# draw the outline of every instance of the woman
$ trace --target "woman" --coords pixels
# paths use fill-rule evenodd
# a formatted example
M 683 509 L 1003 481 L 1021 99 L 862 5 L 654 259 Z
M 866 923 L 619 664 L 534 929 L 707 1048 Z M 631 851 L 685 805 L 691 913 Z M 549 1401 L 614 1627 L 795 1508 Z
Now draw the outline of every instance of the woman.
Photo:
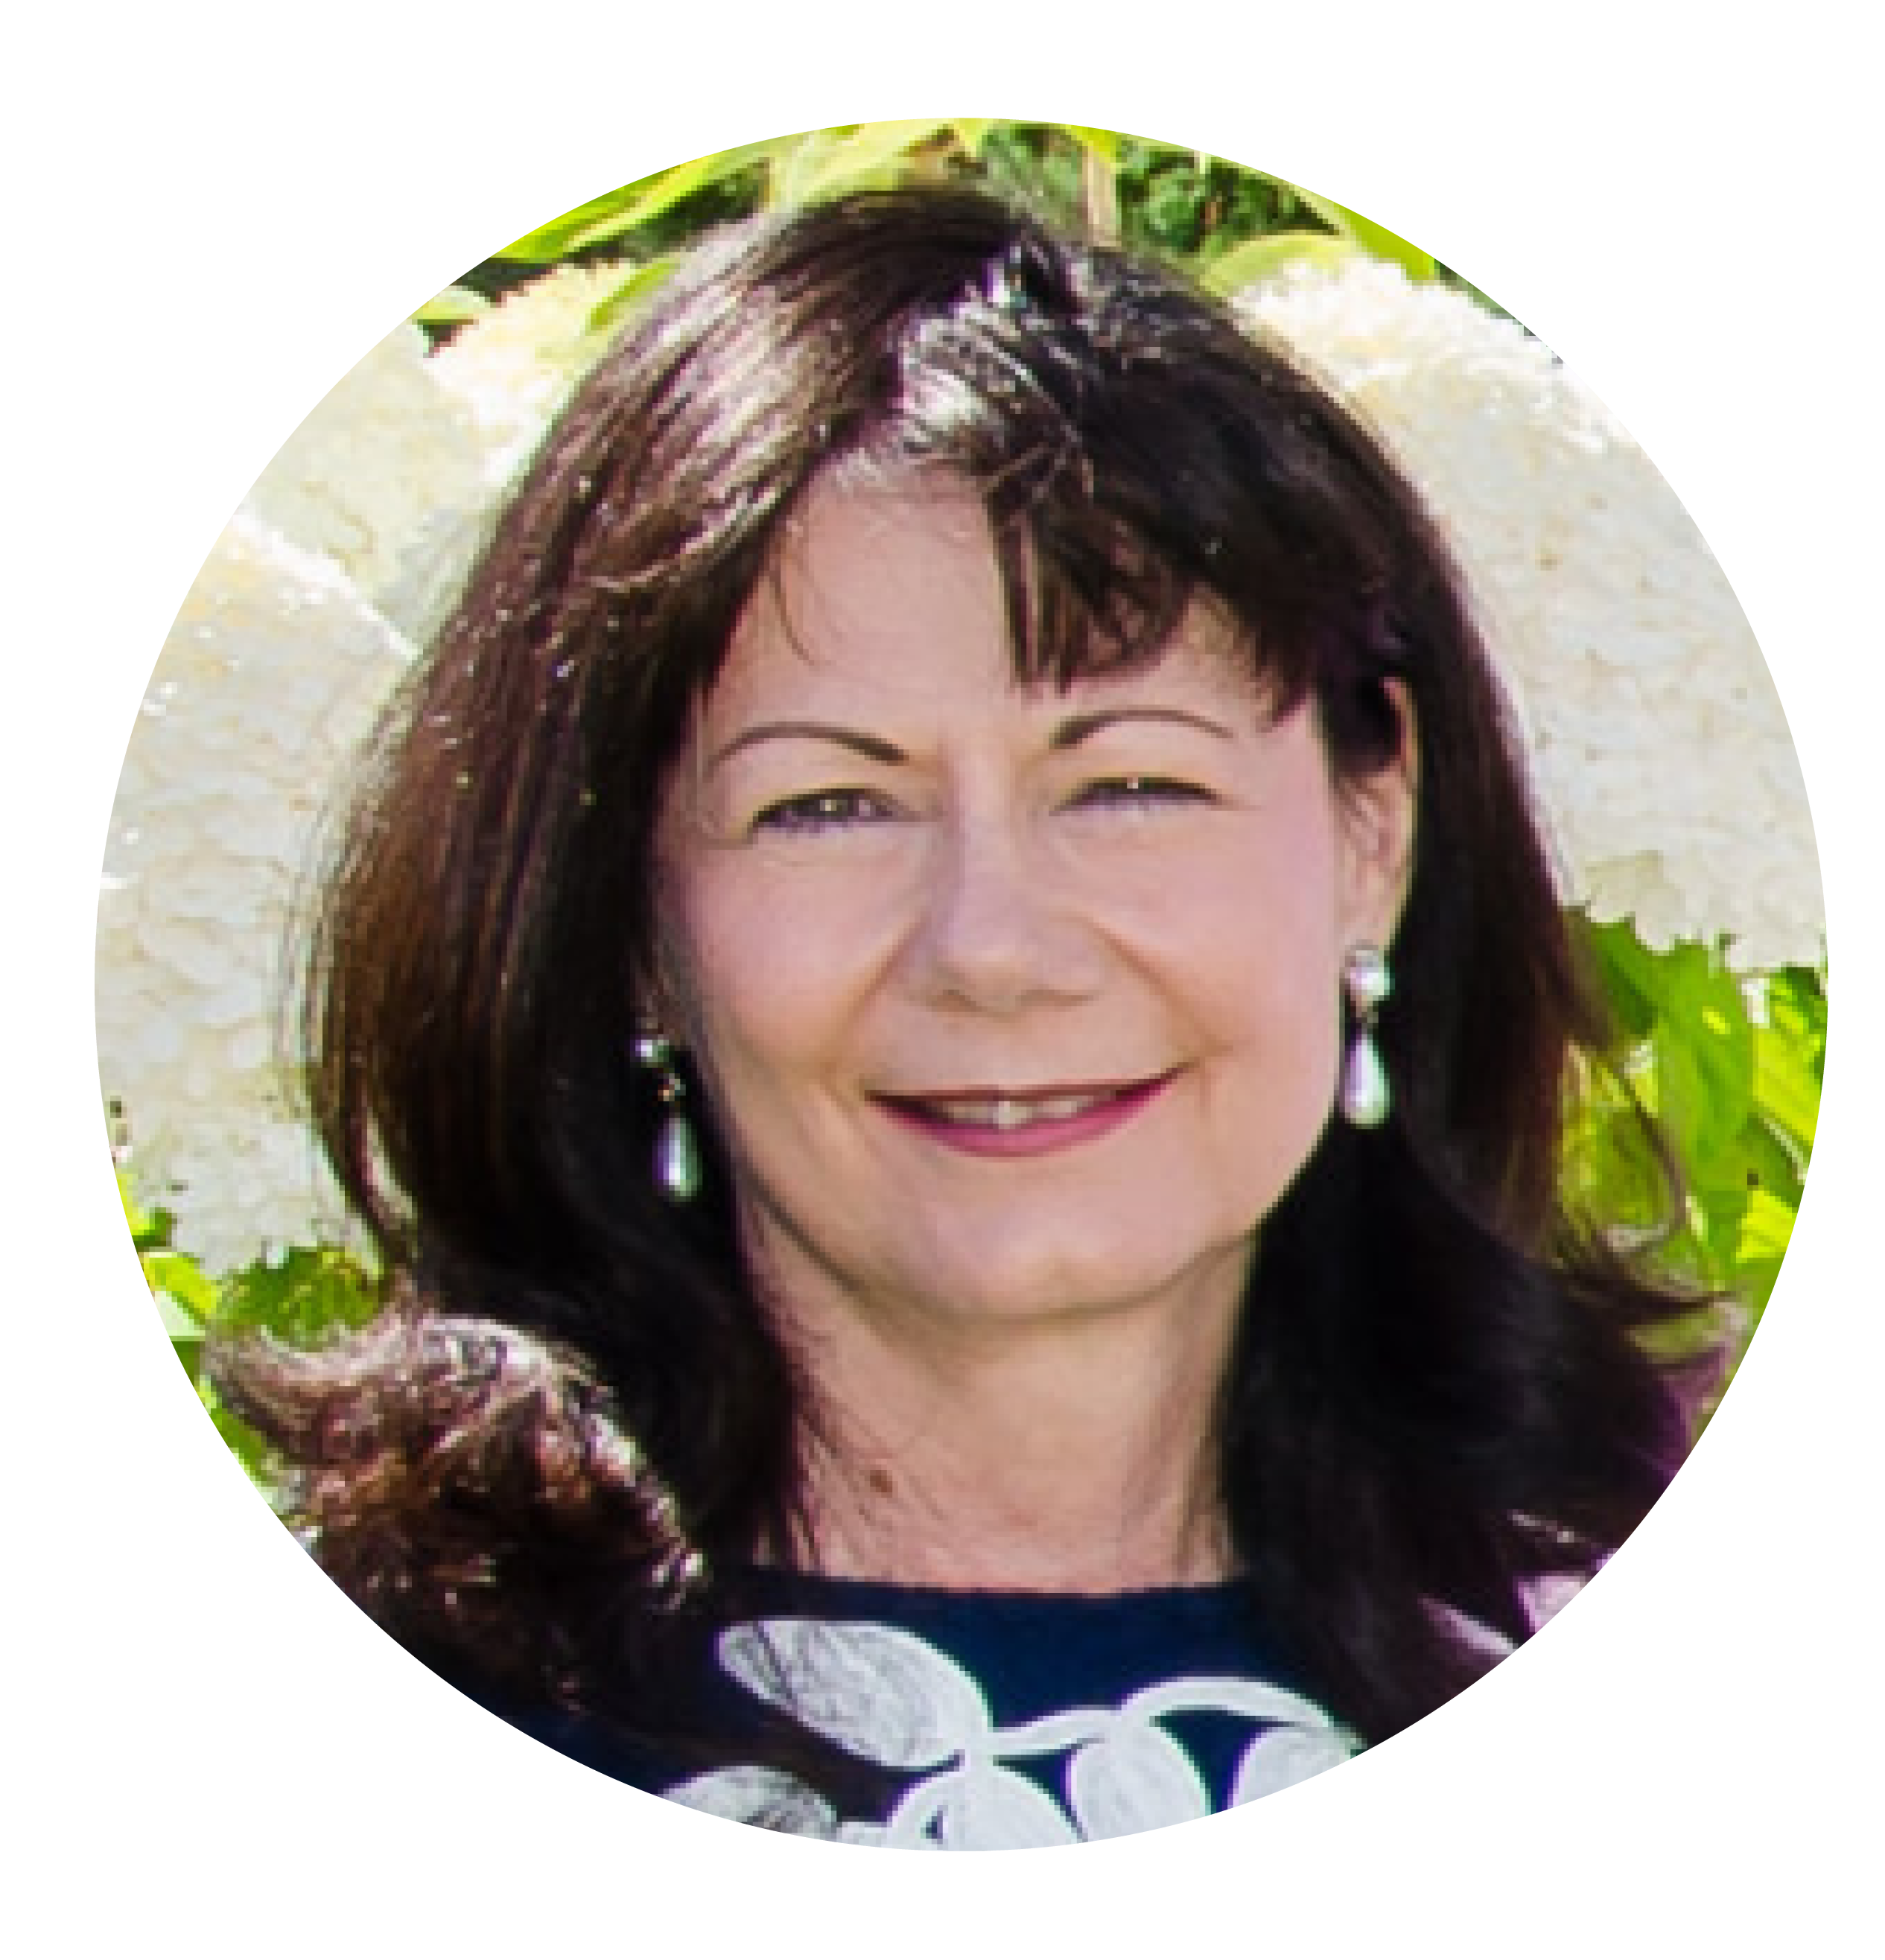
M 284 1453 L 317 1555 L 370 1612 L 470 1694 L 596 1768 L 728 1815 L 852 1841 L 952 1845 L 1056 1843 L 1168 1822 L 1278 1788 L 1429 1712 L 1526 1634 L 1540 1583 L 1587 1572 L 1635 1526 L 1680 1459 L 1683 1416 L 1635 1336 L 1688 1306 L 1632 1275 L 1560 1209 L 1555 1156 L 1568 1068 L 1595 1037 L 1495 682 L 1434 527 L 1370 437 L 1288 362 L 1164 271 L 1071 243 L 976 194 L 935 189 L 871 196 L 736 228 L 699 253 L 582 387 L 540 450 L 384 737 L 333 876 L 311 972 L 311 1087 L 325 1143 L 390 1274 L 388 1311 L 355 1341 L 309 1357 L 253 1346 L 221 1357 L 224 1392 Z

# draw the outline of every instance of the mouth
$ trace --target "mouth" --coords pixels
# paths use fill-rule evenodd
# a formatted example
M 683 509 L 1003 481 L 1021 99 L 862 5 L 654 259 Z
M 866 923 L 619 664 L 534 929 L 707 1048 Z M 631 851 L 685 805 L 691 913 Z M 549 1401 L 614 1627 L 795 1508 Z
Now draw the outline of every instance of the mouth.
M 877 1100 L 901 1124 L 945 1146 L 979 1155 L 1017 1156 L 1061 1149 L 1098 1139 L 1125 1125 L 1152 1102 L 1172 1079 L 1170 1073 L 1123 1083 L 963 1090 L 918 1095 L 887 1095 Z

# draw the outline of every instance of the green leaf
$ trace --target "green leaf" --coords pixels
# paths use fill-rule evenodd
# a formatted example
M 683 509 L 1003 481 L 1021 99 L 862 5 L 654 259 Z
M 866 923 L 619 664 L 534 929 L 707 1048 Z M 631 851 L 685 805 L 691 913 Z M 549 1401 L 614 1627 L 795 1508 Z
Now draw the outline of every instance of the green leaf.
M 1565 1169 L 1565 1198 L 1572 1212 L 1606 1227 L 1622 1227 L 1638 1231 L 1658 1232 L 1668 1225 L 1671 1195 L 1662 1163 L 1653 1149 L 1639 1115 L 1632 1108 L 1590 1128 L 1567 1147 Z
M 1134 233 L 1160 250 L 1183 255 L 1197 250 L 1209 191 L 1206 183 L 1187 169 L 1169 167 L 1129 177 L 1123 170 L 1117 175 L 1120 200 Z
M 1657 1110 L 1684 1161 L 1699 1170 L 1733 1141 L 1746 1122 L 1753 1108 L 1753 1039 L 1732 981 L 1726 982 L 1734 1010 L 1732 1018 L 1716 1004 L 1689 994 L 1664 1004 L 1651 1039 L 1656 1071 Z
M 466 287 L 454 284 L 432 298 L 409 317 L 412 324 L 439 326 L 457 324 L 478 317 L 491 309 L 492 302 L 484 296 Z
M 173 1215 L 159 1204 L 146 1208 L 137 1198 L 128 1172 L 119 1168 L 116 1174 L 122 1205 L 134 1245 L 140 1252 L 167 1248 L 170 1243 L 175 1221 Z
M 864 123 L 847 132 L 826 131 L 807 132 L 775 158 L 769 202 L 781 207 L 791 207 L 839 195 L 845 191 L 874 186 L 896 175 L 911 150 L 953 126 L 945 120 L 922 119 Z
M 1791 1014 L 1769 994 L 1769 1024 L 1753 1028 L 1754 1096 L 1757 1107 L 1803 1152 L 1810 1151 L 1816 1130 L 1821 1093 L 1819 1071 L 1823 1064 L 1823 1046 L 1816 1042 L 1810 1024 L 1797 1013 Z
M 1791 966 L 1765 977 L 1764 994 L 1768 1023 L 1796 1043 L 1806 1059 L 1816 1084 L 1822 1080 L 1827 1029 L 1828 1007 L 1823 975 L 1810 969 Z
M 667 278 L 680 262 L 682 254 L 670 252 L 640 266 L 592 308 L 587 319 L 586 332 L 597 335 L 607 333 L 634 310 L 641 301 Z
M 1757 1111 L 1731 1141 L 1693 1169 L 1690 1182 L 1705 1198 L 1715 1193 L 1746 1195 L 1759 1189 L 1791 1205 L 1797 1204 L 1803 1185 L 1797 1161 L 1789 1147 Z
M 1090 154 L 1110 164 L 1116 165 L 1119 161 L 1121 139 L 1117 132 L 1094 127 L 1068 124 L 1062 126 Z
M 1597 924 L 1580 914 L 1575 923 L 1594 966 L 1619 1039 L 1632 1045 L 1646 1040 L 1654 1024 L 1657 1010 L 1648 988 L 1654 978 L 1647 964 L 1649 956 L 1627 921 Z
M 217 1288 L 193 1258 L 173 1251 L 145 1254 L 142 1262 L 144 1273 L 162 1312 L 167 1300 L 188 1317 L 192 1331 L 199 1332 L 215 1314 L 218 1301 Z
M 1594 936 L 1605 965 L 1613 975 L 1624 982 L 1653 1018 L 1665 988 L 1656 956 L 1644 945 L 1629 923 L 1625 921 L 1597 928 Z
M 294 1345 L 312 1345 L 333 1333 L 359 1328 L 371 1319 L 377 1309 L 377 1293 L 368 1274 L 343 1252 L 334 1248 L 295 1247 L 275 1264 L 260 1260 L 225 1281 L 218 1309 L 218 1325 L 224 1328 L 264 1330 Z
M 1080 208 L 1084 151 L 1075 141 L 1055 141 L 1059 126 L 1000 122 L 986 132 L 979 161 L 989 186 L 1000 194 L 1019 197 L 1026 205 L 1040 211 L 1069 214 Z
M 1361 241 L 1354 233 L 1354 228 L 1333 204 L 1327 204 L 1303 189 L 1301 184 L 1289 184 L 1289 196 L 1320 224 L 1325 224 L 1336 237 L 1343 237 L 1359 247 Z
M 948 126 L 965 154 L 972 160 L 979 160 L 983 145 L 995 125 L 994 119 L 966 118 L 953 119 Z
M 708 154 L 603 194 L 518 239 L 492 256 L 546 264 L 619 236 L 653 220 L 697 191 L 717 183 L 772 153 L 776 142 L 769 140 Z
M 1750 1195 L 1745 1185 L 1718 1185 L 1705 1189 L 1697 1188 L 1690 1192 L 1691 1224 L 1715 1265 L 1721 1284 L 1732 1283 L 1734 1255 L 1740 1229 L 1749 1206 Z
M 1202 273 L 1202 283 L 1210 291 L 1223 297 L 1276 275 L 1286 267 L 1302 263 L 1331 269 L 1352 257 L 1361 248 L 1349 240 L 1319 232 L 1291 231 L 1267 233 L 1247 240 L 1220 253 L 1205 265 Z
M 1734 1138 L 1750 1116 L 1754 1100 L 1754 1033 L 1740 984 L 1711 950 L 1693 943 L 1680 943 L 1661 953 L 1650 952 L 1628 926 L 1597 928 L 1590 936 L 1606 981 L 1625 1008 L 1648 1009 L 1653 1076 L 1645 1090 L 1685 1163 L 1696 1169 Z
M 1400 266 L 1414 281 L 1422 282 L 1433 278 L 1435 262 L 1431 255 L 1345 206 L 1293 184 L 1292 192 L 1339 234 L 1351 240 L 1372 256 Z
M 1742 1219 L 1736 1255 L 1740 1261 L 1778 1262 L 1788 1245 L 1796 1220 L 1796 1209 L 1763 1191 L 1752 1195 Z
M 1598 926 L 1578 915 L 1573 920 L 1627 1045 L 1611 1058 L 1653 1115 L 1683 1169 L 1687 1199 L 1686 1225 L 1654 1245 L 1654 1263 L 1672 1279 L 1743 1300 L 1757 1322 L 1775 1284 L 1802 1191 L 1805 1161 L 1818 1107 L 1816 1042 L 1823 1027 L 1823 985 L 1804 969 L 1764 976 L 1750 986 L 1727 971 L 1719 950 L 1689 942 L 1659 953 L 1645 947 L 1628 921 Z M 1619 1099 L 1600 1064 L 1590 1065 L 1569 1117 L 1565 1141 L 1566 1198 L 1599 1220 L 1636 1222 L 1632 1204 L 1640 1153 L 1616 1109 Z

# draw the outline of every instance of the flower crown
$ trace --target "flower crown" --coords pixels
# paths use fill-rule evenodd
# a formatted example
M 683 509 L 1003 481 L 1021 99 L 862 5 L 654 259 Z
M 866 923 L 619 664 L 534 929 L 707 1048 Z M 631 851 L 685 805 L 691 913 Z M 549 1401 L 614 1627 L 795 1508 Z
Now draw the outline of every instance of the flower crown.
M 125 1110 L 143 1181 L 175 1214 L 177 1243 L 218 1271 L 338 1231 L 342 1211 L 272 1062 L 275 959 L 326 789 L 380 702 L 449 602 L 510 477 L 607 339 L 594 317 L 612 274 L 565 267 L 536 280 L 429 352 L 419 328 L 403 326 L 342 378 L 272 460 L 202 568 L 161 652 L 129 749 L 110 825 L 98 936 L 98 1039 L 105 1092 Z M 1460 291 L 1355 254 L 1333 266 L 1299 266 L 1234 299 L 1252 332 L 1275 336 L 1374 428 L 1428 501 L 1463 571 L 1524 734 L 1564 897 L 1603 920 L 1629 918 L 1648 946 L 1727 935 L 1730 963 L 1752 972 L 1821 958 L 1824 917 L 1806 794 L 1778 696 L 1731 587 L 1673 493 L 1643 453 L 1542 343 Z

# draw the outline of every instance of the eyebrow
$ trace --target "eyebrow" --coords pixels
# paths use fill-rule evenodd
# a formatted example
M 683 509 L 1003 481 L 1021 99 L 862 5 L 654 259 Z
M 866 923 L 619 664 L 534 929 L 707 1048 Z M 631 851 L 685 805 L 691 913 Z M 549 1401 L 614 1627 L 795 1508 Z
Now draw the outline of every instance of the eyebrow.
M 1104 729 L 1119 722 L 1145 720 L 1173 723 L 1192 727 L 1227 741 L 1235 740 L 1234 731 L 1224 724 L 1208 717 L 1183 709 L 1148 705 L 1094 711 L 1072 716 L 1059 725 L 1052 739 L 1051 746 L 1061 750 L 1073 748 Z
M 739 751 L 772 740 L 797 739 L 825 742 L 849 749 L 879 764 L 893 766 L 908 762 L 907 752 L 889 740 L 863 730 L 815 721 L 789 720 L 758 723 L 740 732 L 713 752 L 706 759 L 706 768 L 714 769 Z M 1050 739 L 1050 746 L 1059 752 L 1072 749 L 1112 725 L 1132 721 L 1154 721 L 1189 726 L 1224 740 L 1234 740 L 1234 732 L 1224 724 L 1205 716 L 1179 708 L 1147 705 L 1091 711 L 1069 717 L 1057 725 Z

